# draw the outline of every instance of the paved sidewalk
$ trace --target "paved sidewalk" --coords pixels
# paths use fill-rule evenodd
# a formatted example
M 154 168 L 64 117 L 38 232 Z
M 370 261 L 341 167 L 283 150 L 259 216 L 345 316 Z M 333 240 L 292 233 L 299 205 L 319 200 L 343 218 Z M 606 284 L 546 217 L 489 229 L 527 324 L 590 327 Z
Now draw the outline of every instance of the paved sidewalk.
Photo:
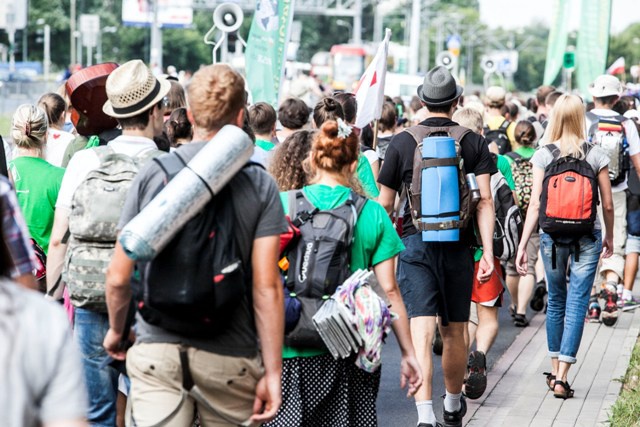
M 465 418 L 466 426 L 474 427 L 485 426 L 555 426 L 559 427 L 572 426 L 608 426 L 608 412 L 619 395 L 622 385 L 620 380 L 626 372 L 634 345 L 640 333 L 640 308 L 634 311 L 621 313 L 617 323 L 613 328 L 598 324 L 586 324 L 576 364 L 569 371 L 569 382 L 575 391 L 574 398 L 566 400 L 556 399 L 546 386 L 545 378 L 541 373 L 550 371 L 550 364 L 547 354 L 545 317 L 542 313 L 535 316 L 489 373 L 487 390 L 481 400 L 469 401 L 468 412 Z

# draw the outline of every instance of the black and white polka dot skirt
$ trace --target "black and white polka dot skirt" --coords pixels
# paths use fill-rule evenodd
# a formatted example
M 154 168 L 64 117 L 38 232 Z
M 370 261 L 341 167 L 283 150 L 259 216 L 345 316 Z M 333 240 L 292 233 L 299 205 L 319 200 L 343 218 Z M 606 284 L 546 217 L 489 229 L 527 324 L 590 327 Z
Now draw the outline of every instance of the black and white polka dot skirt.
M 282 383 L 283 403 L 276 417 L 272 422 L 264 425 L 268 427 L 373 427 L 377 426 L 376 401 L 380 383 L 381 369 L 373 373 L 368 373 L 355 366 L 354 357 L 335 361 L 330 354 L 311 357 L 299 357 L 283 360 L 283 372 Z

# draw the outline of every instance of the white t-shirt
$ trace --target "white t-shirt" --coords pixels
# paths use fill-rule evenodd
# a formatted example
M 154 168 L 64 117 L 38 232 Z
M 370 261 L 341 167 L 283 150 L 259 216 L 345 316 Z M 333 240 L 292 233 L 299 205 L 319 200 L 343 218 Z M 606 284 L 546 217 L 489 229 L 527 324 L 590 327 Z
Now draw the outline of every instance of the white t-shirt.
M 55 303 L 47 301 L 39 293 L 25 289 L 3 277 L 0 281 L 0 318 L 2 322 L 0 329 L 0 365 L 2 369 L 0 384 L 0 418 L 2 426 L 14 426 L 35 427 L 47 423 L 82 419 L 86 417 L 87 403 L 83 372 L 79 354 L 71 334 L 69 322 L 61 306 Z
M 99 167 L 100 162 L 93 149 L 79 151 L 73 156 L 68 165 L 63 178 L 57 200 L 56 208 L 64 208 L 71 211 L 73 194 L 79 185 L 84 179 L 89 172 Z M 130 156 L 135 156 L 144 151 L 158 148 L 154 141 L 145 137 L 121 135 L 106 144 L 116 152 Z
M 623 124 L 629 148 L 629 155 L 630 157 L 640 153 L 640 138 L 635 124 L 630 120 L 623 121 Z M 619 115 L 616 111 L 605 109 L 594 109 L 590 111 L 597 116 L 602 117 L 614 117 Z M 625 178 L 625 181 L 615 186 L 612 186 L 612 192 L 614 193 L 624 191 L 628 188 L 627 180 Z M 587 117 L 587 135 L 591 124 Z
M 61 167 L 64 155 L 68 146 L 75 138 L 74 134 L 57 129 L 49 128 L 47 135 L 46 150 L 46 161 L 55 166 Z

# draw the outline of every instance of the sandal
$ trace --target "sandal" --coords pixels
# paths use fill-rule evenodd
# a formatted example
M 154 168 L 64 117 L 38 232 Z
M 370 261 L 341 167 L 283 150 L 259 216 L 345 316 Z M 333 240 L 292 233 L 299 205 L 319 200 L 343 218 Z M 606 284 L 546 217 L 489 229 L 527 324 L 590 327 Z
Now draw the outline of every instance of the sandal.
M 565 399 L 572 398 L 574 395 L 574 390 L 570 388 L 569 384 L 562 381 L 556 379 L 554 385 L 554 396 L 557 398 L 561 398 L 567 400 Z M 555 389 L 556 386 L 561 386 L 564 390 L 560 392 L 556 392 Z
M 551 373 L 547 372 L 544 372 L 543 375 L 546 375 L 546 383 L 550 391 L 554 391 L 555 382 L 556 380 L 556 376 Z
M 529 322 L 524 314 L 518 314 L 516 313 L 513 319 L 515 327 L 525 327 L 529 325 Z

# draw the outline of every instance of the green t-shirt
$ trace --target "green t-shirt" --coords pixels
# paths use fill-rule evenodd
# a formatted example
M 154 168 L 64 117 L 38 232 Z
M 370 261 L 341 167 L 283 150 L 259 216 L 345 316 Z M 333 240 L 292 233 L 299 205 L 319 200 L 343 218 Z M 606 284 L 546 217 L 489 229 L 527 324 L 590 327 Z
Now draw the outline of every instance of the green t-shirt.
M 34 157 L 19 157 L 10 162 L 9 167 L 14 181 L 17 198 L 31 236 L 43 249 L 47 253 L 54 217 L 55 205 L 64 173 L 64 169 L 52 165 L 43 159 Z
M 536 150 L 534 147 L 526 147 L 522 146 L 514 150 L 515 153 L 520 155 L 521 156 L 526 159 L 531 159 L 531 157 L 535 154 Z M 506 158 L 510 165 L 515 161 L 509 156 L 503 156 Z
M 509 160 L 503 156 L 498 154 L 497 157 L 496 165 L 498 169 L 502 174 L 505 178 L 507 184 L 512 191 L 515 191 L 515 182 L 514 182 L 511 168 Z
M 273 150 L 273 149 L 276 145 L 270 141 L 265 140 L 257 138 L 255 144 L 257 146 L 268 152 L 269 151 Z
M 356 172 L 361 184 L 363 189 L 367 195 L 371 198 L 377 198 L 379 195 L 379 190 L 372 171 L 370 163 L 364 155 L 360 154 L 358 159 L 358 163 Z
M 350 270 L 366 269 L 395 256 L 404 250 L 404 246 L 383 207 L 373 200 L 368 200 L 365 204 L 355 226 L 353 243 L 351 247 L 351 261 Z M 312 205 L 322 210 L 326 210 L 335 208 L 346 202 L 351 190 L 343 186 L 332 187 L 321 184 L 315 184 L 303 188 L 304 193 Z M 293 348 L 285 346 L 283 352 L 283 358 L 302 357 L 308 357 L 326 353 L 326 351 L 314 349 Z M 280 194 L 286 215 L 288 213 L 288 192 L 284 192 Z

